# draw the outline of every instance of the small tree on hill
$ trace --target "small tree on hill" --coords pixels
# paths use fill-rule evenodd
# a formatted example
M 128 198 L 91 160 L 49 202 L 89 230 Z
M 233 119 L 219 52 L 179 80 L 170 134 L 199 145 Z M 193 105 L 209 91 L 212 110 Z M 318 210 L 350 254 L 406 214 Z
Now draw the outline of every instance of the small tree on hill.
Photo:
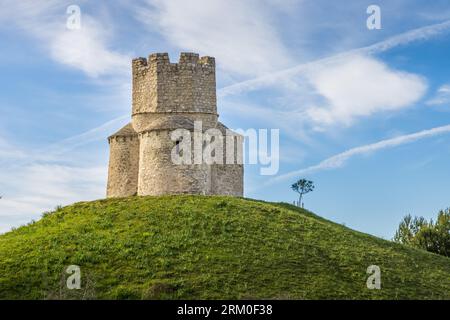
M 315 187 L 313 182 L 309 180 L 304 179 L 300 179 L 291 186 L 292 190 L 298 193 L 299 195 L 298 206 L 299 206 L 303 207 L 302 203 L 302 199 L 304 195 L 314 190 Z

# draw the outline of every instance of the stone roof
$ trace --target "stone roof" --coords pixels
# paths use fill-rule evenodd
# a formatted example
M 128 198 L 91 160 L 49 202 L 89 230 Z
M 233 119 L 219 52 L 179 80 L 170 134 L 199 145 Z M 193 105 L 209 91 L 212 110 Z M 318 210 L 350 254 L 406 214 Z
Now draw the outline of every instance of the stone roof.
M 177 115 L 178 116 L 170 117 L 171 116 L 152 121 L 149 127 L 146 131 L 157 130 L 169 130 L 182 129 L 193 130 L 194 128 L 194 122 L 190 119 L 183 117 L 181 117 Z
M 191 119 L 178 116 L 170 117 L 154 120 L 146 131 L 159 130 L 170 130 L 181 129 L 194 130 L 194 123 Z M 137 134 L 133 127 L 131 122 L 130 122 L 115 133 L 108 137 L 108 139 L 114 137 L 124 137 L 137 136 Z M 237 136 L 241 135 L 231 130 L 222 123 L 221 122 L 217 122 L 216 128 L 220 130 L 224 135 L 228 133 L 229 134 Z
M 121 137 L 136 136 L 137 134 L 134 129 L 131 122 L 129 123 L 123 127 L 118 131 L 112 135 L 107 138 L 117 137 Z
M 226 135 L 227 133 L 230 135 L 237 136 L 243 136 L 233 131 L 226 126 L 222 123 L 219 121 L 218 120 L 216 127 L 218 129 L 222 132 L 223 135 Z M 228 130 L 228 132 L 226 131 Z

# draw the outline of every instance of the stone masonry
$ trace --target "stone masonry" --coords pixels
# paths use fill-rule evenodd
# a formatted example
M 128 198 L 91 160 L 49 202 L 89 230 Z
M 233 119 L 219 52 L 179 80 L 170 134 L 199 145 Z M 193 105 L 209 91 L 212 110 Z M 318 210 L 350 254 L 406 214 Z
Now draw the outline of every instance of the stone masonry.
M 243 176 L 242 153 L 237 151 L 243 145 L 243 137 L 229 130 L 218 120 L 216 96 L 215 59 L 211 57 L 201 57 L 193 53 L 182 53 L 178 63 L 171 63 L 167 53 L 150 54 L 149 59 L 141 58 L 134 59 L 132 63 L 133 88 L 132 95 L 132 121 L 109 138 L 110 154 L 107 191 L 107 197 L 123 197 L 139 195 L 188 194 L 222 195 L 243 196 Z M 233 142 L 233 163 L 228 162 L 207 164 L 174 164 L 171 158 L 171 153 L 177 142 L 172 140 L 170 135 L 172 131 L 177 129 L 194 130 L 194 122 L 201 121 L 203 131 L 210 129 L 216 129 Z M 224 145 L 224 160 L 226 150 Z

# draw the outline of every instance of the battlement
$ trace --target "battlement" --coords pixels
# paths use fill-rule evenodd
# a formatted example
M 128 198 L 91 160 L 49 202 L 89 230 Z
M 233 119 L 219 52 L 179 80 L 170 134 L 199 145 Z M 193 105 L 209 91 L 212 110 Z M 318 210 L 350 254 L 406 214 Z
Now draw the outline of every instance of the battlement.
M 139 71 L 139 69 L 148 69 L 154 66 L 168 66 L 174 68 L 182 68 L 188 66 L 193 67 L 197 66 L 201 67 L 205 69 L 210 68 L 215 69 L 215 57 L 206 56 L 200 57 L 198 53 L 183 52 L 180 54 L 179 63 L 171 63 L 168 53 L 154 53 L 149 55 L 148 59 L 141 57 L 132 60 L 133 71 Z

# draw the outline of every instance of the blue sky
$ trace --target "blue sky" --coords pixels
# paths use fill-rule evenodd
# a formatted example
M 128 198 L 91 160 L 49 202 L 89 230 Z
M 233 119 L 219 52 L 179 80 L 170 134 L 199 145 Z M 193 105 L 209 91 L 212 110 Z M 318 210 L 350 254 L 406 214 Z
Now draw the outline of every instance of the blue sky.
M 306 207 L 324 217 L 358 230 L 390 239 L 403 216 L 409 213 L 430 218 L 439 210 L 450 206 L 448 194 L 450 177 L 450 5 L 447 0 L 431 2 L 404 0 L 377 1 L 269 0 L 188 1 L 176 0 L 107 1 L 3 0 L 0 6 L 0 187 L 0 233 L 38 218 L 43 211 L 78 201 L 97 199 L 105 196 L 108 154 L 107 136 L 129 121 L 131 84 L 130 77 L 130 60 L 156 52 L 168 52 L 174 63 L 183 50 L 217 57 L 218 106 L 221 120 L 231 128 L 280 129 L 280 169 L 277 176 L 260 176 L 258 166 L 246 165 L 245 196 L 272 201 L 293 201 L 296 197 L 289 185 L 301 176 L 315 181 L 316 190 L 305 198 Z M 377 4 L 381 10 L 382 30 L 367 30 L 367 6 Z M 81 30 L 66 29 L 67 7 L 74 4 L 81 8 Z

